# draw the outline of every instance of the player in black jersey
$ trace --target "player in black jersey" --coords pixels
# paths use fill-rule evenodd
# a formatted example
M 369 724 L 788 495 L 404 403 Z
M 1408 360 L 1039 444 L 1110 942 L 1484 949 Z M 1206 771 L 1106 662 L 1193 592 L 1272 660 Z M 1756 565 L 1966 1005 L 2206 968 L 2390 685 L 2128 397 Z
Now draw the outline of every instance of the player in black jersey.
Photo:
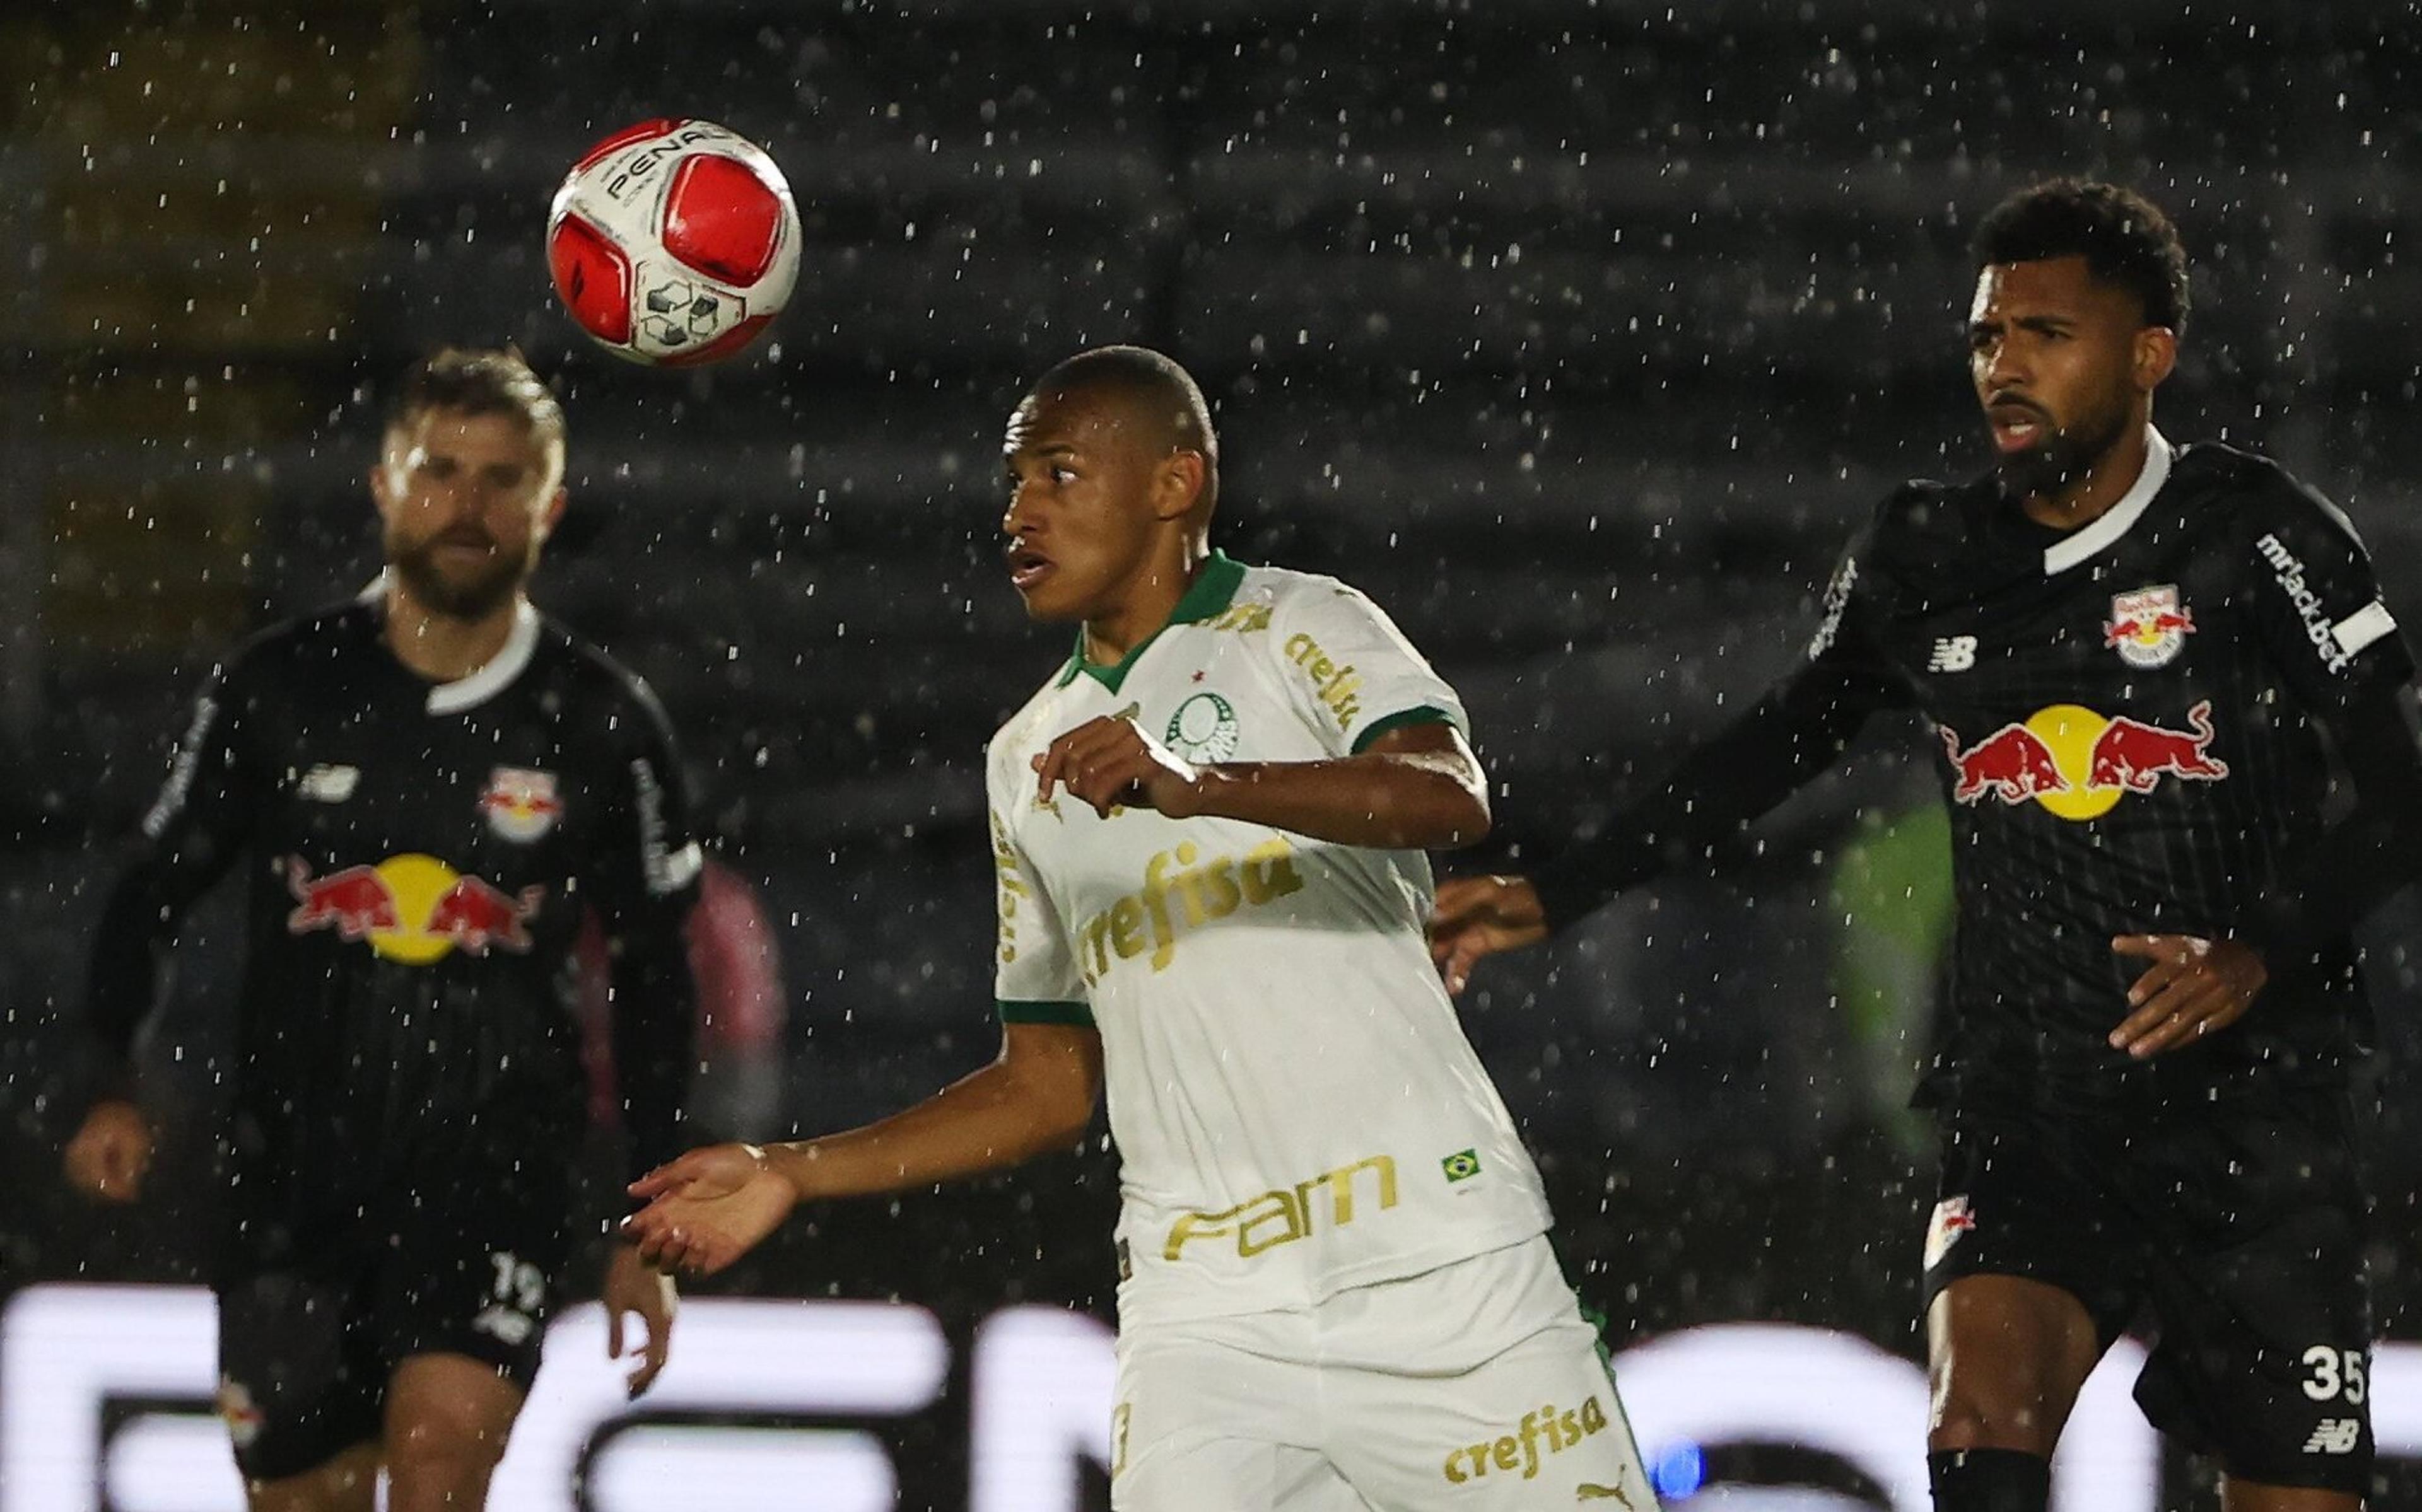
M 2187 305 L 2185 257 L 2166 219 L 2138 195 L 2105 185 L 2056 181 L 2015 195 L 1979 227 L 1970 368 L 1998 459 L 1994 472 L 1962 486 L 1913 482 L 1885 499 L 1835 572 L 1804 664 L 1648 793 L 1529 878 L 1468 879 L 1440 888 L 1433 945 L 1454 988 L 1484 955 L 1537 940 L 1668 865 L 1691 862 L 1835 761 L 1873 711 L 1915 708 L 1934 725 L 1952 820 L 1958 919 L 1945 1039 L 1919 1099 L 1940 1111 L 1944 1175 L 1926 1253 L 1936 1503 L 1947 1512 L 2042 1512 L 2051 1452 L 2085 1375 L 2142 1303 L 2161 1333 L 2136 1395 L 2154 1424 L 2222 1462 L 2231 1512 L 2331 1512 L 2358 1505 L 2371 1471 L 2366 1377 L 2371 1333 L 2361 1247 L 2367 1205 L 2347 1149 L 2346 1074 L 2367 1023 L 2349 927 L 2416 869 L 2422 784 L 2410 656 L 2348 520 L 2269 460 L 2218 444 L 2173 448 L 2151 426 L 2151 396 L 2171 370 Z M 2335 827 L 2322 815 L 2335 756 L 2358 801 Z
M 88 1015 L 106 1067 L 102 1093 L 67 1151 L 71 1178 L 97 1196 L 133 1198 L 152 1145 L 127 1072 L 133 1037 L 151 1005 L 157 959 L 185 908 L 231 867 L 243 871 L 249 912 L 227 1217 L 211 1275 L 220 1303 L 221 1403 L 256 1512 L 367 1512 L 382 1463 L 396 1511 L 479 1505 L 537 1364 L 546 1316 L 573 1242 L 569 1161 L 586 1130 L 586 1081 L 571 1003 L 573 943 L 592 912 L 613 946 L 613 1054 L 636 1175 L 677 1153 L 695 997 L 681 935 L 701 865 L 668 724 L 645 686 L 532 609 L 523 588 L 564 505 L 562 411 L 516 353 L 443 351 L 411 372 L 388 418 L 373 486 L 387 570 L 362 600 L 268 631 L 233 654 L 200 698 L 166 784 L 105 907 L 91 967 Z M 629 1385 L 642 1392 L 664 1364 L 674 1303 L 669 1286 L 617 1242 L 603 1286 L 616 1356 L 631 1314 L 644 1327 Z

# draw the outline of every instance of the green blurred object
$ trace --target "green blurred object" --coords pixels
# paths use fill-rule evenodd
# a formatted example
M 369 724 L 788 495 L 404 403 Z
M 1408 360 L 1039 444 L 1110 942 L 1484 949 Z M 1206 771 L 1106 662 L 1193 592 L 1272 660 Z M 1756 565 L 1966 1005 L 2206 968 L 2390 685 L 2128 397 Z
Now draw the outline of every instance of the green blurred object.
M 1853 832 L 1836 850 L 1828 893 L 1843 922 L 1833 975 L 1835 999 L 1857 1049 L 1860 1082 L 1875 1123 L 1912 1150 L 1924 1142 L 1926 1128 L 1907 1104 L 1930 1046 L 1930 1028 L 1955 915 L 1948 816 L 1940 800 L 1932 797 L 1904 810 L 1866 810 Z

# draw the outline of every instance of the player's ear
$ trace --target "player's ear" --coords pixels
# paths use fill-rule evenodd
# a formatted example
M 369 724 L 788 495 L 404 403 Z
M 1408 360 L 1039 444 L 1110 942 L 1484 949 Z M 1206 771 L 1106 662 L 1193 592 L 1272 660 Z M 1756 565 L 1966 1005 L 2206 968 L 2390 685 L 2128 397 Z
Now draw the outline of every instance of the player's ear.
M 394 504 L 395 481 L 387 458 L 382 448 L 382 453 L 371 465 L 366 476 L 376 512 L 382 519 L 390 514 Z
M 1164 520 L 1181 519 L 1193 512 L 1202 496 L 1207 478 L 1205 460 L 1201 453 L 1190 449 L 1172 451 L 1161 463 L 1156 477 L 1155 514 Z
M 2138 330 L 2134 340 L 2133 375 L 2135 383 L 2140 391 L 2149 393 L 2170 376 L 2176 366 L 2178 348 L 2177 334 L 2169 327 L 2148 326 Z
M 558 485 L 550 494 L 542 507 L 537 523 L 542 539 L 552 536 L 568 505 L 568 489 Z

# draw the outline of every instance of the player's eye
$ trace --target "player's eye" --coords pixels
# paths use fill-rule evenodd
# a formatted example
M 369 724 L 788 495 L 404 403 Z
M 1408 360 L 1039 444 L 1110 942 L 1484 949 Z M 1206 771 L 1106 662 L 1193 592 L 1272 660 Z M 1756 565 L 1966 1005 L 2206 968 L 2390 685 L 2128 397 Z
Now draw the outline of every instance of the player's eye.
M 1062 484 L 1074 480 L 1077 475 L 1072 468 L 1059 464 L 1053 464 L 1048 471 L 1051 480 L 1056 484 Z

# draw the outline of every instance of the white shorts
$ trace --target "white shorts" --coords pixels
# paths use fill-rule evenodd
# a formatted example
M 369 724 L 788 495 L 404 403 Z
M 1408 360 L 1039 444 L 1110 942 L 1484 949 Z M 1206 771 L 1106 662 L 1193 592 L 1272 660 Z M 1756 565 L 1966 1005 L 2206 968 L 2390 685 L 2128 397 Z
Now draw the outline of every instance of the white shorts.
M 1584 1319 L 1544 1236 L 1413 1277 L 1343 1291 L 1313 1308 L 1163 1324 L 1119 1338 L 1110 1497 L 1116 1512 L 1493 1512 L 1602 1504 L 1612 1512 L 1655 1512 L 1657 1504 L 1593 1327 Z

